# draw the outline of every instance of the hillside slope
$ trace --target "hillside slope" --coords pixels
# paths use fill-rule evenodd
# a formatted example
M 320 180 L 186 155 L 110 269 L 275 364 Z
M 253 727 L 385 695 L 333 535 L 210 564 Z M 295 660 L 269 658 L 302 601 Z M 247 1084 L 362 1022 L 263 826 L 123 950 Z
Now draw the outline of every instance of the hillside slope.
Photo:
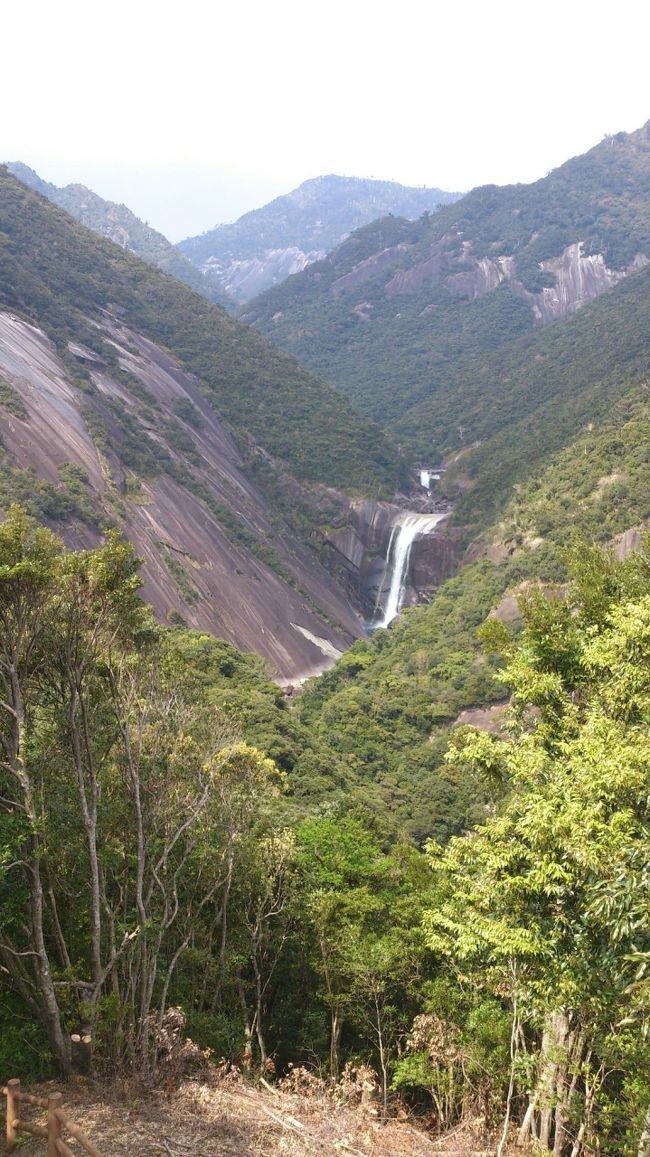
M 64 353 L 70 340 L 96 345 L 96 319 L 109 305 L 150 340 L 161 343 L 202 381 L 203 390 L 223 418 L 231 422 L 244 440 L 252 434 L 270 454 L 284 460 L 291 471 L 302 480 L 353 489 L 392 492 L 399 469 L 397 452 L 377 428 L 362 420 L 334 389 L 319 381 L 261 337 L 171 278 L 73 222 L 0 168 L 0 229 L 2 236 L 0 276 L 0 304 L 38 322 Z M 107 353 L 100 339 L 98 352 Z
M 2 170 L 0 175 L 0 422 L 3 444 L 0 483 L 1 505 L 20 499 L 36 514 L 64 529 L 69 542 L 95 542 L 106 525 L 120 525 L 145 559 L 145 593 L 161 617 L 175 610 L 191 625 L 210 630 L 269 659 L 275 673 L 288 678 L 326 664 L 361 631 L 348 598 L 320 564 L 320 523 L 342 515 L 334 484 L 360 493 L 390 492 L 397 476 L 397 457 L 382 436 L 360 421 L 335 393 L 225 314 L 173 280 L 83 228 Z
M 387 218 L 358 231 L 328 257 L 250 303 L 243 316 L 341 388 L 371 418 L 399 432 L 400 440 L 430 459 L 484 436 L 479 414 L 494 392 L 496 374 L 508 375 L 512 342 L 516 360 L 538 327 L 563 319 L 643 267 L 650 257 L 650 123 L 633 134 L 619 133 L 530 186 L 481 187 L 429 218 L 413 222 Z M 507 425 L 511 413 L 504 407 L 500 420 Z
M 223 287 L 236 299 L 245 301 L 324 256 L 359 226 L 390 213 L 412 219 L 457 199 L 458 195 L 435 188 L 409 188 L 393 182 L 328 175 L 309 180 L 288 194 L 281 196 L 259 209 L 249 212 L 231 224 L 222 225 L 199 236 L 187 239 L 179 244 L 180 250 L 200 268 L 210 281 Z
M 106 200 L 84 185 L 76 183 L 60 187 L 44 180 L 30 167 L 21 162 L 9 162 L 6 168 L 22 182 L 67 212 L 82 224 L 173 276 L 210 301 L 226 306 L 230 303 L 228 296 L 218 284 L 203 277 L 193 264 L 165 237 L 136 216 L 127 206 Z

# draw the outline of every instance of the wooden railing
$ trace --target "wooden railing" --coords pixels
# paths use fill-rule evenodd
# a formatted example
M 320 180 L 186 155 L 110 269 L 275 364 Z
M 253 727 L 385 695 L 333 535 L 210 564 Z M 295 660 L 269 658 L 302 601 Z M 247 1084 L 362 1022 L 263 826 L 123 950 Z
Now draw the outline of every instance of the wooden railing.
M 22 1092 L 19 1079 L 9 1080 L 1 1092 L 6 1098 L 6 1153 L 12 1153 L 18 1140 L 18 1133 L 25 1133 L 47 1141 L 47 1157 L 78 1157 L 62 1138 L 64 1132 L 72 1136 L 90 1157 L 101 1157 L 100 1152 L 85 1135 L 80 1128 L 67 1119 L 61 1110 L 62 1094 L 58 1091 L 45 1098 Z M 38 1125 L 22 1119 L 20 1113 L 20 1103 L 41 1108 L 47 1110 L 47 1121 L 45 1125 Z

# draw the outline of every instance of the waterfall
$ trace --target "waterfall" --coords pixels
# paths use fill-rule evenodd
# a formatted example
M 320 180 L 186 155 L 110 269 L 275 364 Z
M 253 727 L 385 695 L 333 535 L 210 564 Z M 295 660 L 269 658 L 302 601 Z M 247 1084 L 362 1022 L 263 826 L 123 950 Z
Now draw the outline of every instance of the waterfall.
M 433 514 L 422 514 L 404 513 L 395 523 L 392 530 L 386 560 L 386 565 L 377 601 L 378 605 L 385 585 L 385 580 L 390 572 L 390 584 L 382 618 L 373 625 L 378 628 L 386 628 L 397 615 L 402 605 L 408 576 L 411 549 L 414 539 L 432 532 L 435 527 L 445 516 L 445 512 Z
M 381 604 L 386 584 L 388 570 L 392 556 L 394 542 L 397 532 L 398 524 L 397 522 L 392 525 L 385 562 L 380 583 L 378 587 L 373 617 L 373 623 L 378 626 L 377 621 L 381 611 Z

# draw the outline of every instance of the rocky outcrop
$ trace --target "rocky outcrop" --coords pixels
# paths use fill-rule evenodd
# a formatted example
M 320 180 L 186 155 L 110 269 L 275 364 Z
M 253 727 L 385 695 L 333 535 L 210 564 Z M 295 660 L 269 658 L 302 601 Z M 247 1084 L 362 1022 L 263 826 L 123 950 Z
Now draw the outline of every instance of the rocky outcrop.
M 407 246 L 397 245 L 385 249 L 358 263 L 351 271 L 332 282 L 330 291 L 335 297 L 345 290 L 357 288 L 398 263 Z
M 631 554 L 641 551 L 644 541 L 647 537 L 648 533 L 648 527 L 642 524 L 641 526 L 630 528 L 616 538 L 613 544 L 614 553 L 618 561 L 623 561 Z
M 631 265 L 626 269 L 617 271 L 608 268 L 601 254 L 582 256 L 582 242 L 576 242 L 566 248 L 560 256 L 541 263 L 541 268 L 555 278 L 555 286 L 544 288 L 537 294 L 527 293 L 519 283 L 514 283 L 518 292 L 530 301 L 536 321 L 542 325 L 572 313 L 585 303 L 599 296 L 629 274 L 637 271 L 649 262 L 644 254 L 637 254 Z
M 471 300 L 481 297 L 498 287 L 504 279 L 510 276 L 509 258 L 500 258 L 494 260 L 484 257 L 474 263 L 474 268 L 450 275 L 445 282 L 448 291 L 460 294 Z
M 387 297 L 414 294 L 439 286 L 473 301 L 489 293 L 507 280 L 514 294 L 529 303 L 536 323 L 543 325 L 568 315 L 600 295 L 630 274 L 636 272 L 648 264 L 648 258 L 639 252 L 627 269 L 615 270 L 608 268 L 602 254 L 582 255 L 583 243 L 578 241 L 566 247 L 560 255 L 539 264 L 539 269 L 548 275 L 553 284 L 535 292 L 529 290 L 518 276 L 516 259 L 510 256 L 474 258 L 469 242 L 463 243 L 461 257 L 449 258 L 448 248 L 456 239 L 446 237 L 431 247 L 427 256 L 406 269 L 399 269 L 384 287 Z M 332 289 L 355 286 L 401 259 L 410 246 L 400 245 L 368 258 L 353 270 L 333 283 Z M 454 265 L 461 265 L 459 272 L 453 272 Z
M 458 567 L 459 553 L 455 540 L 446 532 L 444 522 L 434 533 L 419 539 L 413 544 L 411 564 L 412 587 L 419 601 L 436 589 L 452 575 Z
M 411 269 L 398 270 L 386 285 L 385 291 L 388 297 L 411 293 L 418 293 L 440 284 L 443 274 L 443 263 L 439 245 L 433 247 L 429 256 L 416 264 Z
M 393 182 L 347 177 L 331 174 L 305 181 L 300 187 L 260 208 L 245 214 L 233 223 L 220 225 L 204 234 L 181 242 L 178 248 L 214 282 L 221 284 L 240 302 L 246 301 L 323 257 L 361 227 L 388 215 L 411 220 L 457 199 L 458 195 L 433 188 L 409 188 Z
M 301 271 L 308 265 L 324 257 L 326 252 L 318 250 L 305 252 L 297 246 L 264 250 L 259 256 L 225 262 L 216 257 L 210 257 L 201 267 L 203 274 L 211 281 L 222 287 L 230 295 L 239 300 L 247 300 L 288 277 Z

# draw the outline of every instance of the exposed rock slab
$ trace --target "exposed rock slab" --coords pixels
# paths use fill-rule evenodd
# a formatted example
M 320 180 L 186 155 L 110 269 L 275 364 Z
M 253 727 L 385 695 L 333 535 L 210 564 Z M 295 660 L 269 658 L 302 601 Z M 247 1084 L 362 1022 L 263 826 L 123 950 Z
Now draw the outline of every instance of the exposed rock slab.
M 182 370 L 167 353 L 107 314 L 102 331 L 116 347 L 121 365 L 147 389 L 164 415 L 172 416 L 174 405 L 185 399 L 200 416 L 200 429 L 173 417 L 193 440 L 198 463 L 194 472 L 218 506 L 230 510 L 244 529 L 261 543 L 271 543 L 278 565 L 274 568 L 233 538 L 217 514 L 168 474 L 143 480 L 135 491 L 113 453 L 97 449 L 84 418 L 83 407 L 95 402 L 72 384 L 52 344 L 40 330 L 9 314 L 0 314 L 0 375 L 20 393 L 28 415 L 23 421 L 0 409 L 0 432 L 12 466 L 34 469 L 38 475 L 61 487 L 59 468 L 67 462 L 81 466 L 88 476 L 88 485 L 109 521 L 118 521 L 143 559 L 144 594 L 162 620 L 176 610 L 190 626 L 210 631 L 266 658 L 274 675 L 290 679 L 305 670 L 323 669 L 362 632 L 360 621 L 343 589 L 326 571 L 317 554 L 282 525 L 268 499 L 248 477 L 240 449 L 231 432 L 202 395 L 198 382 Z M 99 396 L 136 413 L 133 397 L 111 371 L 88 363 Z M 88 545 L 99 540 L 98 532 L 77 523 L 62 528 L 69 545 Z M 184 576 L 179 586 L 178 567 Z

